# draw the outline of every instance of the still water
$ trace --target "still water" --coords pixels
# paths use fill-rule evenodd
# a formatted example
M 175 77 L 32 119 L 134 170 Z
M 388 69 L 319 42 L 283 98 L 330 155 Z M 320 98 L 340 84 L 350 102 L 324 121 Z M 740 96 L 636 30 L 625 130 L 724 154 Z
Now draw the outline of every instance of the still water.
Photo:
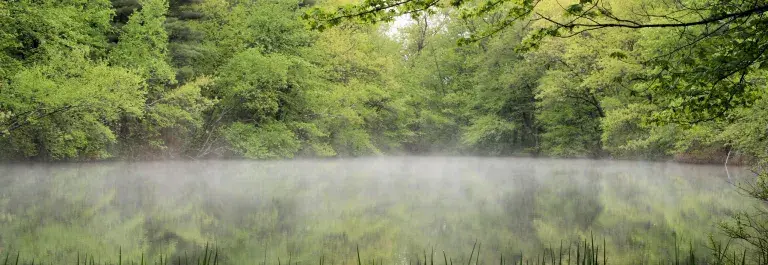
M 465 263 L 476 240 L 480 254 L 479 264 L 497 264 L 501 254 L 511 259 L 539 253 L 548 248 L 566 247 L 592 235 L 600 244 L 605 241 L 610 264 L 645 263 L 669 258 L 676 238 L 686 251 L 691 244 L 699 254 L 705 255 L 709 235 L 720 238 L 717 226 L 735 212 L 746 210 L 757 204 L 741 195 L 730 183 L 748 179 L 752 176 L 745 168 L 730 168 L 727 175 L 724 167 L 650 162 L 503 158 L 393 157 L 338 160 L 252 161 L 209 161 L 84 163 L 80 164 L 0 164 L 0 254 L 19 251 L 25 257 L 45 261 L 74 260 L 77 253 L 101 260 L 122 258 L 136 260 L 143 253 L 149 256 L 165 255 L 173 257 L 195 252 L 208 242 L 220 249 L 219 264 L 276 264 L 279 257 L 282 264 L 317 264 L 321 256 L 327 264 L 357 264 L 356 246 L 366 264 L 408 264 L 436 252 L 438 264 L 443 264 L 442 252 L 458 264 Z

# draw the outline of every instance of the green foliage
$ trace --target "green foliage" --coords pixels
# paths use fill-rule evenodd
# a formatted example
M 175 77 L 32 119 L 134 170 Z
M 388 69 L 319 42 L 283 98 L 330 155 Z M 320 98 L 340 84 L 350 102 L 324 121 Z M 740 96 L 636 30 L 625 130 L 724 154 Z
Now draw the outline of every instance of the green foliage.
M 411 106 L 416 100 L 410 88 L 403 85 L 398 75 L 403 62 L 392 56 L 398 53 L 398 44 L 372 28 L 359 28 L 355 31 L 330 30 L 318 40 L 316 50 L 308 54 L 312 63 L 318 67 L 320 86 L 312 90 L 308 102 L 310 109 L 317 118 L 313 122 L 316 127 L 324 131 L 328 141 L 338 155 L 347 156 L 369 155 L 384 152 L 396 152 L 401 150 L 401 144 L 411 139 L 413 133 L 409 127 L 415 111 Z
M 234 56 L 223 68 L 222 74 L 218 77 L 215 88 L 209 92 L 212 97 L 221 98 L 223 104 L 230 108 L 238 117 L 260 122 L 268 118 L 281 119 L 299 91 L 300 86 L 302 62 L 292 57 L 278 54 L 272 55 L 264 55 L 256 49 L 250 49 Z
M 20 71 L 10 79 L 6 89 L 0 90 L 0 106 L 7 110 L 2 127 L 2 141 L 6 143 L 9 154 L 17 154 L 24 157 L 47 156 L 55 159 L 76 158 L 105 158 L 111 155 L 105 149 L 117 139 L 111 127 L 122 115 L 137 116 L 143 113 L 143 100 L 145 93 L 141 91 L 143 84 L 142 80 L 127 69 L 88 62 L 82 54 L 72 53 L 65 61 L 62 57 L 54 64 L 32 67 Z
M 647 1 L 572 1 L 561 5 L 551 1 L 522 0 L 450 1 L 416 0 L 368 0 L 340 7 L 337 2 L 221 0 L 21 0 L 0 2 L 0 157 L 6 159 L 74 160 L 242 157 L 256 159 L 365 156 L 384 154 L 419 153 L 651 159 L 688 158 L 697 162 L 760 162 L 768 158 L 768 86 L 766 75 L 768 44 L 765 1 L 687 0 L 648 5 Z M 448 238 L 449 232 L 485 233 L 537 243 L 536 250 L 570 232 L 586 236 L 586 228 L 617 227 L 626 235 L 608 239 L 618 246 L 614 255 L 629 260 L 646 258 L 631 249 L 666 244 L 665 232 L 689 230 L 683 218 L 671 217 L 667 195 L 684 206 L 696 203 L 671 191 L 643 196 L 644 202 L 614 200 L 617 196 L 593 187 L 609 184 L 589 182 L 591 196 L 582 196 L 568 187 L 552 189 L 533 186 L 498 196 L 519 197 L 486 215 L 467 220 L 457 215 L 417 227 L 432 234 L 405 243 L 391 240 L 416 229 L 394 229 L 414 213 L 426 216 L 433 213 L 402 204 L 382 210 L 360 203 L 339 221 L 315 225 L 329 237 L 371 242 L 362 251 L 376 251 L 375 257 L 391 257 L 397 246 L 425 247 L 433 237 L 457 247 L 470 238 Z M 28 212 L 1 213 L 3 231 L 28 231 L 29 226 L 12 220 L 38 220 L 39 214 L 75 204 L 93 207 L 60 213 L 57 217 L 75 221 L 69 226 L 51 225 L 19 239 L 19 243 L 39 237 L 66 250 L 81 249 L 97 255 L 138 254 L 150 249 L 172 248 L 164 239 L 172 236 L 181 249 L 213 239 L 210 231 L 223 231 L 230 238 L 231 259 L 254 260 L 255 236 L 268 235 L 277 246 L 270 254 L 296 253 L 297 246 L 277 235 L 303 236 L 295 199 L 283 197 L 254 203 L 252 215 L 229 221 L 214 205 L 202 210 L 192 203 L 179 209 L 155 208 L 110 212 L 105 205 L 119 202 L 116 191 L 104 191 L 98 203 L 54 190 L 41 190 L 61 202 L 25 205 Z M 747 242 L 763 242 L 768 233 L 760 230 L 763 220 L 743 213 L 724 231 Z M 529 222 L 517 222 L 491 232 L 486 229 L 520 207 Z M 665 213 L 616 214 L 648 202 Z M 765 171 L 758 169 L 761 175 L 748 195 L 765 199 Z M 409 23 L 397 30 L 370 24 L 409 17 Z M 439 196 L 420 195 L 412 201 L 424 200 L 435 205 L 450 205 Z M 467 198 L 487 210 L 477 195 L 489 190 L 464 190 Z M 330 246 L 341 255 L 353 254 L 350 246 L 334 241 Z M 684 214 L 710 220 L 714 215 L 698 208 Z M 23 251 L 48 254 L 53 248 L 25 245 Z M 170 226 L 184 215 L 200 223 Z M 724 199 L 713 195 L 696 199 L 712 205 Z M 562 231 L 565 223 L 579 224 L 577 231 Z M 504 238 L 488 242 L 501 251 Z M 104 224 L 91 222 L 97 214 L 105 216 Z M 366 227 L 345 235 L 345 228 L 354 226 Z M 653 182 L 639 181 L 638 186 L 660 186 Z M 766 252 L 761 244 L 751 244 L 757 252 Z M 316 213 L 310 213 L 331 220 L 331 213 Z M 113 246 L 122 244 L 133 246 L 124 250 Z M 551 200 L 572 195 L 574 200 Z M 642 229 L 645 219 L 655 220 Z M 603 235 L 613 231 L 594 229 Z
M 470 146 L 474 146 L 490 153 L 491 154 L 499 154 L 500 152 L 499 148 L 505 148 L 496 143 L 505 142 L 505 138 L 512 138 L 514 132 L 517 128 L 516 124 L 494 116 L 484 116 L 472 121 L 472 124 L 467 128 L 462 136 L 463 143 Z
M 764 70 L 760 70 L 767 45 L 762 39 L 756 37 L 766 30 L 764 18 L 746 19 L 735 21 L 739 25 L 728 30 L 723 34 L 704 39 L 684 53 L 670 53 L 670 49 L 679 49 L 680 43 L 693 42 L 698 36 L 691 34 L 684 34 L 682 40 L 661 40 L 671 42 L 654 54 L 652 62 L 654 69 L 649 71 L 649 75 L 655 75 L 659 77 L 648 82 L 649 89 L 657 95 L 657 104 L 665 107 L 665 111 L 658 114 L 658 118 L 686 123 L 721 119 L 739 107 L 748 107 L 765 94 Z M 706 33 L 706 29 L 698 29 Z
M 150 86 L 161 85 L 175 82 L 173 70 L 167 61 L 168 37 L 163 25 L 166 19 L 168 4 L 167 0 L 140 0 L 141 9 L 130 16 L 126 25 L 122 27 L 118 43 L 111 51 L 109 55 L 110 62 L 115 65 L 131 69 L 148 81 Z
M 716 139 L 727 142 L 730 147 L 762 160 L 768 158 L 765 146 L 768 146 L 768 140 L 765 136 L 768 125 L 768 119 L 764 118 L 768 116 L 768 97 L 764 97 L 757 101 L 753 107 L 747 108 L 741 108 L 735 111 L 733 118 L 733 122 L 727 124 L 721 133 Z
M 635 103 L 623 107 L 615 106 L 614 109 L 608 111 L 605 118 L 601 122 L 602 133 L 601 138 L 606 150 L 615 156 L 621 157 L 655 159 L 662 158 L 674 149 L 675 143 L 680 137 L 681 130 L 675 126 L 671 125 L 663 126 L 653 126 L 649 124 L 648 118 L 650 114 L 657 110 L 657 107 L 649 104 Z
M 199 47 L 200 56 L 194 58 L 194 64 L 189 66 L 195 68 L 197 73 L 211 75 L 217 72 L 217 68 L 225 64 L 235 55 L 248 49 L 254 49 L 263 53 L 284 53 L 295 55 L 299 49 L 312 43 L 312 32 L 304 28 L 303 23 L 297 19 L 296 1 L 274 0 L 261 2 L 236 0 L 232 1 L 222 0 L 209 0 L 196 5 L 195 9 L 203 15 L 204 19 L 194 22 L 190 22 L 192 28 L 204 36 Z
M 679 12 L 680 6 L 653 6 L 646 15 L 629 12 L 644 4 L 640 1 L 609 2 L 582 1 L 559 5 L 535 1 L 369 1 L 341 7 L 335 2 L 200 0 L 102 0 L 98 1 L 18 1 L 2 3 L 0 50 L 1 73 L 0 123 L 6 158 L 97 159 L 113 156 L 131 158 L 240 156 L 277 158 L 299 156 L 358 156 L 409 152 L 487 155 L 540 155 L 564 157 L 604 157 L 658 159 L 698 157 L 700 161 L 718 161 L 729 151 L 739 157 L 764 157 L 763 106 L 765 95 L 763 39 L 754 37 L 764 29 L 763 19 L 750 14 L 717 19 L 734 13 L 743 2 L 704 1 L 713 20 L 680 28 L 676 23 L 697 22 L 694 15 L 651 16 Z M 405 14 L 413 14 L 408 24 L 398 30 L 348 21 L 388 21 Z M 270 136 L 253 136 L 262 130 Z
M 10 2 L 4 1 L 0 6 L 0 27 L 2 31 L 0 38 L 0 77 L 4 82 L 25 66 L 30 66 L 35 63 L 43 63 L 62 58 L 58 56 L 72 50 L 96 56 L 103 55 L 107 45 L 106 33 L 110 28 L 111 5 L 108 0 L 86 1 L 71 0 L 59 1 L 47 0 L 49 1 L 16 1 Z
M 251 125 L 240 123 L 235 123 L 224 129 L 223 133 L 225 138 L 232 146 L 232 150 L 238 154 L 248 158 L 268 159 L 283 158 L 292 158 L 299 149 L 301 144 L 294 133 L 284 124 L 278 123 L 271 123 L 263 124 L 257 128 Z

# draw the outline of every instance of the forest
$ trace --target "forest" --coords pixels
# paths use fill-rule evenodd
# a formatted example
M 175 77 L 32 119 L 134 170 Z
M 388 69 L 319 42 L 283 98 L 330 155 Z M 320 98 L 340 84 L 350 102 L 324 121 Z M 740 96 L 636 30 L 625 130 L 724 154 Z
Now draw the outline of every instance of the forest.
M 68 161 L 233 158 L 274 159 L 301 157 L 342 157 L 411 154 L 639 159 L 754 164 L 768 155 L 767 16 L 768 2 L 761 0 L 624 0 L 620 1 L 488 0 L 367 0 L 356 2 L 333 0 L 15 0 L 0 2 L 0 158 L 4 160 Z
M 5 264 L 22 253 L 22 264 L 53 262 L 94 259 L 143 259 L 187 258 L 187 252 L 204 251 L 208 265 L 210 242 L 221 264 L 321 264 L 361 265 L 361 250 L 366 264 L 427 265 L 427 249 L 438 247 L 438 264 L 464 264 L 517 264 L 523 260 L 555 264 L 557 241 L 580 253 L 576 264 L 695 264 L 768 264 L 768 0 L 0 0 L 0 258 Z

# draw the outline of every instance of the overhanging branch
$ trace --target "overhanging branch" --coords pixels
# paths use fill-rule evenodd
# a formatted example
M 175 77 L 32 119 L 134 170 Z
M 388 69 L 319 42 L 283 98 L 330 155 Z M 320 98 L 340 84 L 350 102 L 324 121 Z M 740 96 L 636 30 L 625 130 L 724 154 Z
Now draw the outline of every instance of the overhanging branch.
M 611 28 L 629 28 L 633 29 L 650 28 L 662 28 L 685 27 L 710 24 L 726 20 L 738 19 L 768 12 L 768 5 L 763 5 L 740 12 L 721 15 L 708 18 L 696 21 L 688 22 L 665 23 L 645 24 L 633 21 L 620 19 L 611 16 L 610 18 L 619 21 L 628 21 L 624 23 L 603 23 L 599 22 L 593 23 L 558 22 L 550 17 L 545 16 L 540 13 L 535 14 L 542 18 L 562 28 L 572 29 L 573 28 L 586 28 L 585 31 L 594 29 Z

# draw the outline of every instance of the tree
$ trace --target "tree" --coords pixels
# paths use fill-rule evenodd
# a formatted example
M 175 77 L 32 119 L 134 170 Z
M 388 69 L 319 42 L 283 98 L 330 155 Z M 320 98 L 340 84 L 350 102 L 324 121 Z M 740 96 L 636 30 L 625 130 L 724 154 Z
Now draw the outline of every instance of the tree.
M 410 104 L 414 101 L 413 95 L 416 90 L 411 90 L 400 82 L 396 73 L 403 65 L 401 60 L 393 55 L 399 55 L 399 47 L 397 43 L 385 36 L 379 28 L 368 26 L 347 25 L 347 28 L 331 29 L 318 39 L 313 50 L 308 52 L 307 57 L 318 67 L 321 83 L 310 92 L 313 96 L 309 102 L 310 110 L 316 118 L 312 120 L 313 124 L 322 131 L 335 154 L 342 156 L 353 156 L 399 152 L 402 148 L 402 144 L 411 139 L 412 133 L 410 127 L 414 114 Z
M 111 64 L 132 69 L 147 80 L 151 90 L 168 83 L 175 83 L 174 72 L 168 61 L 167 55 L 168 51 L 168 36 L 164 26 L 168 4 L 167 0 L 140 0 L 141 9 L 130 16 L 126 25 L 122 27 L 116 46 L 110 52 L 109 56 Z
M 549 63 L 534 64 L 530 62 L 538 60 L 518 52 L 509 43 L 518 43 L 521 39 L 523 28 L 518 28 L 501 34 L 496 38 L 490 39 L 476 47 L 483 51 L 471 60 L 477 67 L 474 78 L 476 85 L 471 103 L 469 125 L 463 129 L 462 141 L 474 150 L 496 155 L 525 154 L 538 154 L 540 150 L 541 138 L 544 128 L 539 118 L 541 106 L 537 96 L 540 79 Z
M 0 3 L 0 26 L 3 30 L 0 36 L 0 63 L 4 66 L 0 68 L 0 80 L 5 82 L 16 73 L 33 64 L 45 64 L 58 57 L 62 53 L 73 50 L 97 57 L 105 53 L 107 46 L 107 33 L 110 27 L 110 17 L 111 11 L 109 1 L 103 0 L 83 2 L 79 1 L 51 1 L 17 1 Z
M 751 74 L 765 65 L 768 43 L 763 36 L 768 24 L 762 14 L 768 11 L 768 3 L 761 0 L 742 0 L 736 1 L 714 0 L 701 4 L 695 1 L 664 1 L 658 5 L 632 2 L 629 6 L 619 1 L 587 0 L 561 7 L 559 12 L 551 12 L 552 8 L 547 6 L 539 7 L 545 2 L 537 0 L 511 1 L 507 0 L 474 2 L 457 0 L 448 5 L 463 9 L 463 17 L 488 17 L 500 14 L 501 18 L 483 29 L 470 34 L 462 42 L 478 41 L 496 33 L 518 22 L 533 21 L 534 30 L 521 47 L 537 47 L 546 36 L 570 37 L 606 28 L 619 28 L 660 30 L 680 37 L 673 40 L 675 44 L 648 56 L 646 66 L 653 69 L 646 78 L 649 90 L 657 94 L 658 104 L 666 106 L 657 116 L 661 120 L 679 122 L 693 122 L 724 118 L 729 110 L 739 106 L 747 106 L 755 101 L 762 88 L 760 80 Z M 417 12 L 431 12 L 444 4 L 435 0 L 369 0 L 359 4 L 348 5 L 333 11 L 315 8 L 305 14 L 312 27 L 322 29 L 338 24 L 345 20 L 354 19 L 370 22 L 387 21 L 401 15 Z M 707 50 L 717 46 L 717 51 Z M 624 9 L 613 8 L 614 4 Z
M 210 51 L 203 47 L 202 43 L 205 39 L 205 34 L 196 26 L 202 22 L 205 18 L 205 14 L 200 7 L 203 1 L 197 0 L 171 0 L 169 4 L 169 8 L 164 25 L 165 29 L 168 34 L 168 54 L 171 64 L 176 70 L 176 80 L 181 84 L 193 81 L 198 77 L 202 75 L 199 63 L 204 55 Z
M 144 111 L 142 107 L 145 93 L 142 89 L 142 79 L 127 69 L 89 62 L 83 54 L 72 53 L 65 58 L 53 57 L 50 64 L 30 67 L 18 72 L 5 84 L 0 85 L 0 105 L 5 112 L 0 140 L 11 159 L 15 156 L 60 159 L 80 158 L 95 159 L 102 159 L 110 157 L 109 147 L 116 142 L 116 136 L 113 129 L 116 122 L 123 116 L 133 117 L 140 116 Z
M 126 24 L 120 28 L 117 45 L 109 52 L 110 62 L 115 65 L 131 69 L 144 79 L 144 90 L 146 94 L 143 117 L 123 117 L 118 129 L 122 144 L 121 152 L 126 156 L 143 156 L 154 151 L 164 151 L 169 157 L 184 152 L 188 145 L 186 142 L 196 134 L 196 130 L 202 127 L 202 113 L 212 102 L 201 95 L 202 88 L 212 82 L 206 77 L 190 80 L 191 76 L 185 76 L 187 83 L 179 86 L 176 78 L 176 71 L 171 65 L 169 55 L 169 38 L 165 27 L 168 4 L 168 0 L 142 0 L 138 2 L 141 8 L 131 14 Z
M 112 155 L 109 149 L 116 141 L 114 126 L 120 116 L 137 116 L 143 113 L 141 105 L 146 93 L 141 90 L 143 81 L 132 70 L 92 60 L 106 54 L 111 9 L 108 1 L 16 1 L 2 3 L 2 12 L 7 12 L 8 16 L 0 16 L 0 25 L 4 32 L 0 37 L 0 60 L 7 62 L 0 70 L 0 113 L 0 139 L 4 144 L 6 158 L 31 157 L 46 159 L 89 158 L 102 159 Z

